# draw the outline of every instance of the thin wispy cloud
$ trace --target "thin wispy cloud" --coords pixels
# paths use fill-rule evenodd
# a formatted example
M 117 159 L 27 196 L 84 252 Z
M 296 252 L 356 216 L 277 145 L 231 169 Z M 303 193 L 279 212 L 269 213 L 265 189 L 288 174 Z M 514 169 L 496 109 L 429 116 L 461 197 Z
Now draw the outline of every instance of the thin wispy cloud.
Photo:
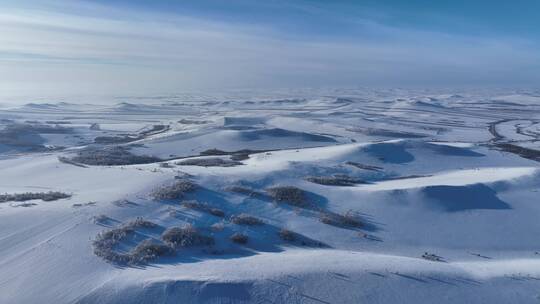
M 92 91 L 116 93 L 170 92 L 208 88 L 254 87 L 258 88 L 312 86 L 381 85 L 393 86 L 402 85 L 527 84 L 540 80 L 540 57 L 536 42 L 512 37 L 483 37 L 385 25 L 365 18 L 346 20 L 354 30 L 350 34 L 333 37 L 311 33 L 296 40 L 296 36 L 268 23 L 258 24 L 251 22 L 227 22 L 181 12 L 148 11 L 134 8 L 72 1 L 55 1 L 54 5 L 32 4 L 25 5 L 7 4 L 0 14 L 0 84 L 2 91 L 14 93 L 33 91 L 77 93 Z

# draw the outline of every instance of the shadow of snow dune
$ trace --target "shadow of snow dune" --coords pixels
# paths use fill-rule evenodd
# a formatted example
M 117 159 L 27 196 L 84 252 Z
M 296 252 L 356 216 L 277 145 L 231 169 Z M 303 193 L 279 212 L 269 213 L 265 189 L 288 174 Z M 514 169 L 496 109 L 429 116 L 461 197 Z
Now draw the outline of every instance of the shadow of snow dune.
M 474 185 L 460 186 L 430 186 L 423 189 L 422 191 L 431 203 L 430 204 L 435 208 L 450 212 L 455 212 L 478 209 L 511 209 L 511 206 L 497 197 L 497 193 L 489 187 L 483 184 L 472 184 Z

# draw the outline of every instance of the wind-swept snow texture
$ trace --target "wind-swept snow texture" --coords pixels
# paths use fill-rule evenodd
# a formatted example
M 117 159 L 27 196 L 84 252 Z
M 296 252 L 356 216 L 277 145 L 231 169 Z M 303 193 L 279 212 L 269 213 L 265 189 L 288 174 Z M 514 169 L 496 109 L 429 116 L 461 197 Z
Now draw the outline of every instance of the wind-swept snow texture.
M 243 93 L 235 96 L 172 96 L 168 98 L 121 100 L 115 106 L 64 103 L 30 104 L 0 111 L 0 195 L 6 199 L 0 201 L 0 303 L 426 303 L 538 303 L 540 299 L 540 186 L 540 101 L 538 91 L 478 91 L 335 90 L 324 92 L 280 93 L 275 99 Z

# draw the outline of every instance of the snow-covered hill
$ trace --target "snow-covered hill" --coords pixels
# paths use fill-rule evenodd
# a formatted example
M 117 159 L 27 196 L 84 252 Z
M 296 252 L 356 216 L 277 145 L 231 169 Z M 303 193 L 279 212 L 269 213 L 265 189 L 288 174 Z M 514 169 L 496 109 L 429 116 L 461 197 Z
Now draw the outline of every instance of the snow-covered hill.
M 0 262 L 0 303 L 526 303 L 537 303 L 540 298 L 540 206 L 537 202 L 540 180 L 540 151 L 536 150 L 540 109 L 529 96 L 516 92 L 425 92 L 349 90 L 344 93 L 299 96 L 220 98 L 200 100 L 136 101 L 114 105 L 34 104 L 0 111 Z

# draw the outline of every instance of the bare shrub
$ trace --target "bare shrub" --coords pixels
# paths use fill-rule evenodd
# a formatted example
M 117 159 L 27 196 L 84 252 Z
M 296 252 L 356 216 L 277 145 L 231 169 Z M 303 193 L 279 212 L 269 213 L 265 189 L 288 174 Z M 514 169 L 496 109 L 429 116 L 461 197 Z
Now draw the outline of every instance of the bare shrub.
M 211 207 L 210 205 L 192 200 L 188 201 L 185 201 L 181 204 L 183 207 L 203 212 L 219 217 L 224 217 L 225 215 L 224 211 L 218 208 Z
M 247 214 L 243 213 L 241 214 L 235 215 L 231 217 L 231 222 L 238 225 L 246 225 L 250 226 L 259 225 L 263 225 L 264 223 L 263 221 L 257 218 Z
M 174 250 L 170 247 L 166 245 L 157 243 L 151 239 L 146 239 L 140 243 L 130 251 L 129 256 L 129 262 L 134 264 L 138 264 L 145 263 L 149 261 L 157 259 L 159 257 L 174 254 Z
M 44 201 L 52 201 L 62 199 L 69 198 L 73 195 L 61 192 L 55 191 L 50 191 L 48 192 L 28 192 L 12 194 L 4 193 L 6 194 L 0 194 L 0 203 L 12 201 L 18 201 L 16 202 L 31 200 L 40 199 Z
M 225 228 L 225 224 L 222 222 L 218 222 L 220 223 L 216 223 L 212 225 L 211 226 L 212 231 L 219 232 L 224 230 Z
M 213 167 L 230 167 L 239 165 L 243 165 L 242 164 L 241 162 L 225 159 L 219 158 L 198 158 L 196 159 L 190 159 L 182 161 L 176 163 L 177 165 L 186 166 L 192 166 Z
M 137 217 L 136 219 L 129 222 L 124 225 L 124 227 L 131 228 L 131 229 L 138 228 L 153 228 L 157 227 L 157 224 L 154 223 L 143 219 L 142 217 Z
M 346 175 L 335 175 L 333 176 L 317 176 L 307 177 L 306 180 L 310 182 L 322 185 L 335 186 L 353 186 L 355 185 L 364 182 L 359 179 L 354 178 Z
M 348 227 L 359 228 L 363 226 L 362 222 L 358 215 L 355 212 L 349 211 L 342 215 L 328 212 L 322 213 L 320 217 L 320 221 L 326 224 L 339 227 Z
M 161 236 L 162 240 L 172 247 L 174 248 L 179 247 L 187 247 L 198 246 L 213 245 L 214 241 L 213 237 L 204 235 L 199 232 L 193 225 L 187 225 L 183 227 L 175 227 L 167 229 Z
M 186 193 L 196 191 L 197 185 L 189 180 L 185 179 L 177 179 L 172 185 L 166 186 L 160 188 L 155 190 L 152 194 L 153 198 L 159 200 L 168 200 L 181 199 Z
M 130 234 L 134 233 L 134 229 L 127 227 L 118 228 L 102 232 L 98 234 L 92 244 L 94 249 L 94 254 L 108 261 L 116 263 L 127 263 L 131 260 L 129 254 L 125 254 L 116 252 L 113 248 L 117 245 L 125 238 Z
M 277 186 L 270 188 L 266 189 L 266 192 L 277 202 L 287 203 L 288 204 L 299 207 L 307 207 L 308 205 L 306 197 L 305 191 L 299 188 L 292 186 Z
M 137 217 L 136 219 L 125 224 L 117 228 L 99 233 L 93 242 L 94 252 L 97 255 L 109 261 L 119 263 L 128 263 L 132 262 L 133 258 L 130 254 L 117 253 L 113 248 L 129 235 L 135 233 L 135 228 L 155 228 L 157 225 L 151 222 L 147 221 L 140 217 Z M 103 221 L 107 221 L 111 218 L 101 215 L 94 218 L 94 222 L 100 223 Z
M 230 236 L 230 240 L 235 243 L 242 244 L 246 244 L 248 241 L 248 236 L 244 234 L 240 233 L 234 233 L 234 234 Z
M 278 232 L 279 237 L 283 240 L 285 241 L 292 242 L 296 240 L 297 238 L 297 237 L 296 233 L 293 232 L 284 228 Z

